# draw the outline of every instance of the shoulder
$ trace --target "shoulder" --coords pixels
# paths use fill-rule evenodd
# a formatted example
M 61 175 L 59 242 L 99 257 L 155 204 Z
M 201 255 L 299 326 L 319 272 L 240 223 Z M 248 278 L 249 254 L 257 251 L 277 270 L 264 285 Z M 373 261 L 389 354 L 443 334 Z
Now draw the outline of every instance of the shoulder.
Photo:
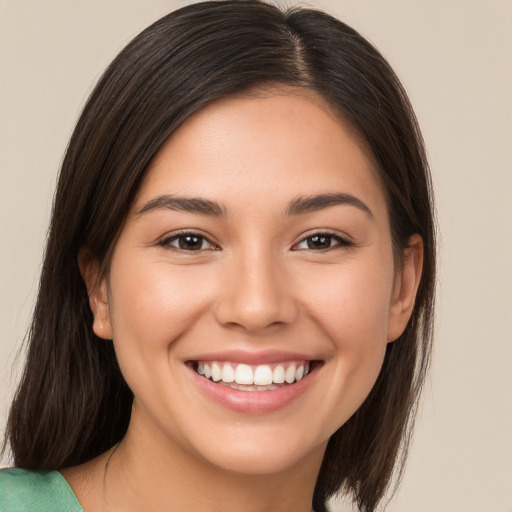
M 71 489 L 62 475 L 57 471 L 42 472 L 32 471 L 16 468 L 0 469 L 0 512 L 84 512 Z

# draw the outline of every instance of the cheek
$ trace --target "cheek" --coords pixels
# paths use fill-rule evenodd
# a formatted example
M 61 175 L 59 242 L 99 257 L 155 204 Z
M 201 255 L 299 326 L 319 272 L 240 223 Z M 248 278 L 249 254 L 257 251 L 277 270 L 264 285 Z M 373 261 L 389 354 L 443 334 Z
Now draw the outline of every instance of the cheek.
M 393 269 L 392 262 L 388 265 L 383 265 L 382 261 L 376 260 L 374 265 L 358 265 L 355 261 L 344 269 L 338 269 L 329 276 L 316 276 L 316 293 L 309 296 L 310 316 L 317 326 L 321 326 L 324 334 L 330 345 L 328 349 L 329 356 L 326 361 L 326 369 L 329 375 L 329 388 L 337 414 L 332 416 L 332 430 L 336 429 L 347 420 L 360 406 L 368 395 L 376 380 L 381 369 L 387 344 L 387 326 L 393 280 Z
M 392 262 L 387 263 L 377 260 L 367 264 L 354 260 L 342 268 L 330 269 L 320 269 L 314 279 L 315 287 L 309 294 L 308 302 L 310 309 L 318 324 L 321 325 L 337 348 L 341 350 L 347 349 L 362 350 L 386 343 L 387 327 L 393 283 L 393 269 Z
M 115 293 L 108 299 L 111 304 L 111 315 L 114 343 L 120 365 L 124 373 L 136 374 L 136 378 L 160 371 L 167 373 L 172 360 L 167 356 L 181 335 L 198 322 L 210 304 L 211 286 L 203 279 L 198 278 L 197 269 L 180 267 L 179 271 L 164 262 L 149 263 L 136 260 L 124 266 L 112 266 L 115 270 L 110 277 L 110 288 Z

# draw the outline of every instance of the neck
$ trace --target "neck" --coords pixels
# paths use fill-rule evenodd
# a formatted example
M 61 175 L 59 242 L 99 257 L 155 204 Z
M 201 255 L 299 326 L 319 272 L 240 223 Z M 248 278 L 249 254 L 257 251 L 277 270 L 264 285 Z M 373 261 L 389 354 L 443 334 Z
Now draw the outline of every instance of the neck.
M 277 512 L 311 512 L 313 492 L 325 448 L 325 444 L 291 467 L 276 472 L 247 474 L 218 467 L 185 449 L 162 438 L 161 433 L 148 431 L 146 424 L 143 429 L 131 424 L 127 435 L 112 454 L 105 472 L 104 487 L 105 509 L 111 511 L 122 510 L 126 512 L 145 510 L 175 511 L 190 510 L 197 512 L 266 512 L 270 510 Z

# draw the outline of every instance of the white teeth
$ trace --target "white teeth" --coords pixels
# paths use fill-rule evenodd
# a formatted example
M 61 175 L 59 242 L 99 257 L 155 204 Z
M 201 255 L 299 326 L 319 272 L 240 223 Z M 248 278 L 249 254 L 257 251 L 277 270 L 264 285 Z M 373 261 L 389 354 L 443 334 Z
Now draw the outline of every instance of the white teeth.
M 222 381 L 226 383 L 230 383 L 235 381 L 235 372 L 233 368 L 230 364 L 224 364 L 222 371 Z
M 294 382 L 295 380 L 296 368 L 295 364 L 291 364 L 286 371 L 285 376 L 285 381 L 290 384 Z
M 269 365 L 263 365 L 261 366 L 257 366 L 254 372 L 254 385 L 268 385 L 272 384 L 273 378 L 273 373 Z
M 253 386 L 245 385 L 241 385 L 234 383 L 230 383 L 226 386 L 236 390 L 255 392 L 253 391 L 267 391 L 279 389 L 279 387 L 273 384 L 264 386 L 252 385 Z
M 284 383 L 285 379 L 285 371 L 283 366 L 281 365 L 277 365 L 279 366 L 276 366 L 273 372 L 273 377 L 272 379 L 274 383 Z
M 215 382 L 221 381 L 229 385 L 235 389 L 239 389 L 255 391 L 261 391 L 273 389 L 279 389 L 273 384 L 281 384 L 285 383 L 292 384 L 301 380 L 310 372 L 310 363 L 307 362 L 303 364 L 289 363 L 288 368 L 286 363 L 281 364 L 277 364 L 273 370 L 270 365 L 260 365 L 253 367 L 246 364 L 242 364 L 211 362 L 206 363 L 203 361 L 198 363 L 196 371 L 200 375 Z
M 235 371 L 235 382 L 238 384 L 243 384 L 250 385 L 254 384 L 252 368 L 248 365 L 244 364 L 238 364 Z
M 211 374 L 213 382 L 217 382 L 221 380 L 222 376 L 222 371 L 220 367 L 217 363 L 212 363 L 211 370 L 212 376 Z

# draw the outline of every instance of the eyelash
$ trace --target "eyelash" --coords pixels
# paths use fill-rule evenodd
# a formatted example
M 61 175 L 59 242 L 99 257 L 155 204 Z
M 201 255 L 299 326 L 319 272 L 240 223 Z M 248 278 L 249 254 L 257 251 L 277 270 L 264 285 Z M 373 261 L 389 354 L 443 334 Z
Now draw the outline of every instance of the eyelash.
M 196 232 L 188 231 L 184 231 L 165 238 L 158 243 L 158 245 L 163 247 L 168 248 L 177 252 L 196 253 L 206 250 L 218 250 L 219 248 L 205 236 Z M 201 245 L 200 245 L 199 249 L 192 249 L 179 246 L 180 241 L 184 241 L 188 238 L 193 238 L 198 239 Z M 208 243 L 211 247 L 207 248 L 203 248 L 204 243 Z M 173 242 L 177 242 L 178 246 L 171 245 Z
M 202 234 L 190 231 L 184 231 L 165 238 L 158 243 L 158 245 L 178 252 L 193 253 L 197 253 L 206 250 L 219 250 L 219 247 Z M 300 250 L 318 252 L 325 252 L 340 247 L 352 247 L 354 243 L 336 234 L 327 232 L 315 232 L 303 238 L 291 248 L 295 251 Z M 184 247 L 180 247 L 180 242 L 184 242 L 187 238 L 192 239 L 196 239 L 200 246 L 196 249 L 192 249 Z M 330 244 L 326 247 L 314 248 L 310 246 L 310 242 L 315 243 L 315 238 L 318 243 Z M 210 247 L 204 248 L 203 246 L 206 242 Z M 308 247 L 299 247 L 305 243 Z M 176 241 L 178 246 L 172 245 Z
M 296 244 L 292 248 L 292 250 L 301 250 L 317 252 L 325 252 L 334 249 L 342 247 L 347 248 L 352 247 L 354 243 L 338 235 L 331 232 L 326 231 L 324 232 L 316 232 L 309 235 L 303 238 Z M 324 240 L 328 239 L 329 245 L 328 247 L 315 248 L 311 248 L 308 242 L 315 239 Z M 309 246 L 301 248 L 300 245 L 305 243 Z

